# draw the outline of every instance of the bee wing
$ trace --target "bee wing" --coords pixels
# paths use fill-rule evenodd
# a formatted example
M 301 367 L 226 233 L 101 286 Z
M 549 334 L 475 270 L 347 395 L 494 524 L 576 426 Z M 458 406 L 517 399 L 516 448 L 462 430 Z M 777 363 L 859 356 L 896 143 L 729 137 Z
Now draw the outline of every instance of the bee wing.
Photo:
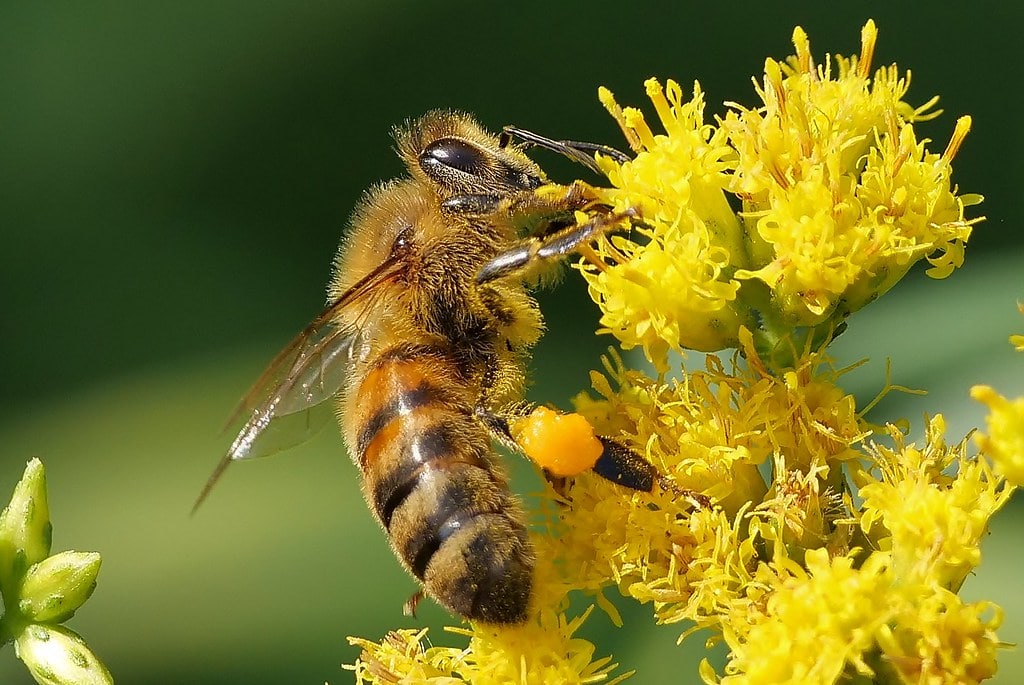
M 230 461 L 269 455 L 300 443 L 311 437 L 325 424 L 331 413 L 326 401 L 336 395 L 344 381 L 354 347 L 360 338 L 359 333 L 340 328 L 329 319 L 334 307 L 327 309 L 278 354 L 232 413 L 226 425 L 236 425 L 244 415 L 247 419 L 228 450 L 226 457 Z
M 361 327 L 341 324 L 343 315 L 352 309 L 363 309 L 356 321 L 364 320 L 366 310 L 402 272 L 404 265 L 397 254 L 393 254 L 329 305 L 275 357 L 232 412 L 226 426 L 234 425 L 246 416 L 245 423 L 208 480 L 192 509 L 194 514 L 231 462 L 251 457 L 266 456 L 301 443 L 317 433 L 334 413 L 328 400 L 337 394 L 364 340 Z

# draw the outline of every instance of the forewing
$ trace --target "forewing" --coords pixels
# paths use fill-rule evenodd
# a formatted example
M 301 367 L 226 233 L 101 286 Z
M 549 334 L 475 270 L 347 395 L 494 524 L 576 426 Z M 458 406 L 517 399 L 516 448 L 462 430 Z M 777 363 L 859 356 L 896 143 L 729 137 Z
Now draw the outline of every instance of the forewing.
M 241 459 L 269 455 L 307 440 L 326 424 L 334 412 L 329 400 L 338 394 L 348 369 L 364 341 L 362 324 L 373 305 L 402 273 L 402 259 L 394 253 L 330 305 L 274 358 L 233 412 L 227 424 L 230 428 L 244 418 L 245 422 L 228 450 L 215 469 L 193 507 L 193 512 L 200 506 L 230 463 Z M 341 321 L 357 321 L 346 326 Z
M 246 421 L 227 452 L 226 458 L 231 461 L 268 455 L 303 442 L 324 426 L 332 412 L 326 401 L 338 394 L 350 364 L 353 347 L 361 337 L 358 333 L 340 328 L 327 317 L 328 309 L 286 347 L 283 356 L 279 354 L 260 378 L 234 413 L 232 424 L 245 415 Z

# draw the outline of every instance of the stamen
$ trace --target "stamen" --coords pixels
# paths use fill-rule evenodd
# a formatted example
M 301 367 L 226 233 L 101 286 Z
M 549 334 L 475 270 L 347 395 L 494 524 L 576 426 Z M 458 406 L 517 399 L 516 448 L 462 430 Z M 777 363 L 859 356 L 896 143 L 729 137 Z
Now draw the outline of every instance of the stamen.
M 967 134 L 970 130 L 972 123 L 972 116 L 966 115 L 958 119 L 949 143 L 942 156 L 945 161 L 949 162 L 955 157 L 964 141 Z

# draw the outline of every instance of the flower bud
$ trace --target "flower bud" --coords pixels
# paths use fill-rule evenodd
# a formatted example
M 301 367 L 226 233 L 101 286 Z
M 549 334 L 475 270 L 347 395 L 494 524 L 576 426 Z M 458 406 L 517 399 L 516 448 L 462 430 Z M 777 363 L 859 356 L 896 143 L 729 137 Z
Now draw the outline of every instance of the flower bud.
M 77 634 L 66 628 L 48 625 L 30 624 L 15 639 L 16 654 L 27 666 L 36 682 L 42 685 L 99 685 L 112 684 L 113 680 L 108 671 Z
M 22 478 L 16 486 L 10 502 L 0 515 L 0 588 L 6 593 L 12 592 L 16 583 L 29 566 L 43 560 L 49 555 L 51 543 L 51 527 L 46 492 L 45 471 L 41 462 L 34 458 L 28 463 Z
M 64 551 L 30 567 L 23 583 L 18 607 L 22 615 L 31 621 L 42 622 L 61 622 L 71 617 L 74 613 L 91 595 L 96 585 L 96 579 L 101 563 L 100 554 L 93 552 Z

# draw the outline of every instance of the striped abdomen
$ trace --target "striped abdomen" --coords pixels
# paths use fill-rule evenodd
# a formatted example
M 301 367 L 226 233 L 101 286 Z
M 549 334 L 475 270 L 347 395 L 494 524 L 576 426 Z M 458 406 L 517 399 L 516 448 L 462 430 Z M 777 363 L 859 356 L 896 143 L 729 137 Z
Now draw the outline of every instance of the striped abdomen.
M 426 592 L 452 613 L 483 622 L 514 623 L 525 620 L 531 592 L 533 559 L 521 510 L 494 462 L 487 430 L 473 415 L 475 401 L 450 358 L 436 347 L 403 345 L 389 349 L 370 364 L 349 402 L 351 414 L 349 441 L 353 456 L 364 475 L 364 494 L 390 538 L 397 556 L 423 585 Z

